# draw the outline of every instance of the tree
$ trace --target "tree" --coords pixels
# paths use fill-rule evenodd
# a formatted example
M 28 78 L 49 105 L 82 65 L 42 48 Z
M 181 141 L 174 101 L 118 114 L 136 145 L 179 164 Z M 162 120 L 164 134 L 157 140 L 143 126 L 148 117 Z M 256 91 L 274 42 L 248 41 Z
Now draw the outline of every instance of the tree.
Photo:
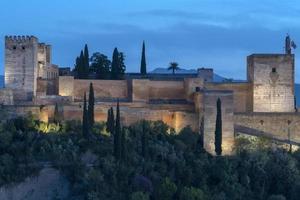
M 201 120 L 200 129 L 199 144 L 202 150 L 204 147 L 204 118 L 202 115 Z
M 177 187 L 168 177 L 164 179 L 163 180 L 159 188 L 158 189 L 158 195 L 159 199 L 164 200 L 168 200 L 173 199 L 174 196 L 177 190 Z
M 111 110 L 110 107 L 107 111 L 107 116 L 106 127 L 106 131 L 111 133 L 110 125 L 111 121 L 111 112 L 110 114 Z
M 149 200 L 150 199 L 149 194 L 139 191 L 140 192 L 135 192 L 131 194 L 131 196 L 130 200 Z
M 82 50 L 79 57 L 79 63 L 78 78 L 83 79 L 85 78 L 85 70 L 84 59 L 84 55 Z
M 126 69 L 125 62 L 124 64 L 125 57 L 123 53 L 118 51 L 117 47 L 116 49 L 115 47 L 113 54 L 111 66 L 111 78 L 115 80 L 122 79 L 124 75 Z
M 142 75 L 146 75 L 147 74 L 146 63 L 145 48 L 145 42 L 143 41 L 142 51 L 141 64 L 140 68 L 140 72 Z
M 88 78 L 89 72 L 89 52 L 87 44 L 85 44 L 84 50 L 83 65 L 84 78 Z
M 91 83 L 90 82 L 89 92 L 88 107 L 88 119 L 90 127 L 92 127 L 93 126 L 95 121 L 94 118 L 94 105 L 95 101 L 94 94 L 93 84 Z
M 118 68 L 118 79 L 123 79 L 124 77 L 125 72 L 126 70 L 126 66 L 124 62 L 125 60 L 125 56 L 123 52 L 119 52 L 119 56 L 118 57 L 119 60 L 118 65 L 119 63 Z
M 108 108 L 107 114 L 107 118 L 106 127 L 107 132 L 110 132 L 111 135 L 115 134 L 114 133 L 114 128 L 115 124 L 114 113 L 112 106 L 109 110 Z
M 148 148 L 147 133 L 146 121 L 144 119 L 142 122 L 142 135 L 141 139 L 142 149 L 142 155 L 146 160 L 147 156 Z
M 176 62 L 170 62 L 168 69 L 168 70 L 172 70 L 172 73 L 175 74 L 175 70 L 176 71 L 180 69 L 178 66 L 178 63 Z
M 86 93 L 84 93 L 84 101 L 83 110 L 82 125 L 82 132 L 84 137 L 88 137 L 89 131 L 88 116 L 87 106 Z
M 93 54 L 91 58 L 91 71 L 95 73 L 97 78 L 100 79 L 109 79 L 110 77 L 110 70 L 111 62 L 106 55 L 102 54 L 98 52 L 97 52 Z
M 122 128 L 121 137 L 121 158 L 123 162 L 126 162 L 127 158 L 127 148 L 126 133 L 125 128 Z
M 58 123 L 60 123 L 61 119 L 60 114 L 58 109 L 58 105 L 56 102 L 54 112 L 54 117 L 53 122 L 57 124 Z
M 115 131 L 114 136 L 114 155 L 117 160 L 120 160 L 121 154 L 121 130 L 120 115 L 119 102 L 118 100 L 117 104 L 116 119 L 114 133 Z
M 180 194 L 180 198 L 178 199 L 183 200 L 203 200 L 207 199 L 204 194 L 203 191 L 197 188 L 191 187 L 184 187 Z
M 221 102 L 220 98 L 218 98 L 217 103 L 217 114 L 216 118 L 215 135 L 215 149 L 216 155 L 221 155 L 222 153 L 222 115 L 221 106 Z
M 119 53 L 117 48 L 115 48 L 113 52 L 112 60 L 111 69 L 111 78 L 114 79 L 118 79 L 118 75 L 119 61 Z
M 286 200 L 286 198 L 282 195 L 272 195 L 267 199 L 270 200 Z

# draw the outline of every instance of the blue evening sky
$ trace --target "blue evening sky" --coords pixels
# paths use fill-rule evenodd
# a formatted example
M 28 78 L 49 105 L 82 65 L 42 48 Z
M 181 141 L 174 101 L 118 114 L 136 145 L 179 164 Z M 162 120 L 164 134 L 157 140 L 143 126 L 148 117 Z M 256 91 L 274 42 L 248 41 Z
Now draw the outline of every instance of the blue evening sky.
M 114 46 L 126 54 L 127 71 L 136 73 L 139 69 L 142 40 L 146 40 L 147 62 L 148 70 L 152 70 L 158 67 L 166 67 L 171 60 L 179 63 L 180 67 L 190 69 L 200 67 L 213 67 L 215 72 L 223 76 L 239 79 L 246 79 L 246 56 L 252 53 L 283 53 L 284 37 L 288 31 L 292 38 L 300 45 L 300 2 L 296 0 L 283 1 L 279 0 L 151 0 L 53 0 L 47 1 L 37 0 L 0 0 L 0 19 L 1 23 L 0 36 L 0 74 L 3 74 L 4 35 L 35 35 L 42 41 L 53 45 L 53 63 L 63 66 L 73 66 L 75 58 L 86 42 L 89 46 L 91 52 L 99 51 L 111 57 Z M 296 80 L 300 82 L 300 71 L 296 69 Z M 295 55 L 300 53 L 298 48 Z

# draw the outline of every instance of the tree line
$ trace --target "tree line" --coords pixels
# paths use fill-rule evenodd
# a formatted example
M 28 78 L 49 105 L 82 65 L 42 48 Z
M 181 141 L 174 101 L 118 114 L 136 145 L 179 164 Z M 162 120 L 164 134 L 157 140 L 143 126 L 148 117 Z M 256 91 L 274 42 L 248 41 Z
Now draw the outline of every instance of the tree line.
M 113 53 L 111 61 L 108 56 L 99 52 L 96 52 L 89 56 L 89 51 L 87 43 L 82 51 L 81 49 L 80 55 L 76 57 L 75 64 L 73 71 L 75 78 L 80 79 L 87 79 L 91 78 L 102 79 L 109 80 L 107 79 L 117 80 L 124 79 L 126 68 L 125 61 L 125 57 L 124 53 L 115 48 Z M 143 77 L 147 75 L 147 71 L 146 52 L 145 42 L 143 41 L 142 47 L 140 67 L 140 73 Z M 171 70 L 173 75 L 179 68 L 177 62 L 170 62 L 167 70 Z
M 94 52 L 90 58 L 89 53 L 88 47 L 89 46 L 85 45 L 84 50 L 81 51 L 79 56 L 76 59 L 74 68 L 73 73 L 74 71 L 75 78 L 82 79 L 88 79 L 91 77 L 99 79 L 111 79 L 116 80 L 123 79 L 126 69 L 125 60 L 125 56 L 123 52 L 119 52 L 117 48 L 114 49 L 112 57 L 112 60 L 108 60 L 110 59 L 105 55 L 99 52 Z

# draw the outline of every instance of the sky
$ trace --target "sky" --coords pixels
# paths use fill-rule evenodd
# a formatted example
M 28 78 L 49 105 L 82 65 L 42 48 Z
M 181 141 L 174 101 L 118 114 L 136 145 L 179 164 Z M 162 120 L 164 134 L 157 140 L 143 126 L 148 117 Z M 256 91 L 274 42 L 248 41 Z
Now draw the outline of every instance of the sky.
M 88 44 L 90 53 L 99 52 L 111 57 L 115 46 L 126 55 L 127 72 L 139 72 L 142 43 L 145 39 L 146 47 L 147 67 L 148 71 L 161 67 L 167 67 L 171 61 L 178 62 L 180 68 L 191 69 L 202 67 L 212 67 L 217 74 L 230 78 L 246 79 L 246 56 L 255 53 L 284 53 L 284 38 L 288 32 L 291 37 L 299 46 L 294 52 L 296 56 L 296 81 L 300 83 L 300 71 L 297 67 L 300 50 L 300 4 L 298 0 L 283 1 L 279 0 L 149 0 L 53 0 L 49 1 L 33 0 L 0 0 L 0 74 L 4 74 L 4 35 L 33 35 L 39 38 L 39 42 L 44 42 L 52 45 L 53 63 L 63 67 L 73 67 L 75 59 L 84 45 Z

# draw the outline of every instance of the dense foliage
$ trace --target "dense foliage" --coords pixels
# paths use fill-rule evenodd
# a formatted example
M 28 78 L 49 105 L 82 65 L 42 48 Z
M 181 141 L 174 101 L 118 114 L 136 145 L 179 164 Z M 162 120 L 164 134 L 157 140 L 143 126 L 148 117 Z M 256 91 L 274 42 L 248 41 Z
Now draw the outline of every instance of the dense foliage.
M 114 155 L 114 136 L 106 132 L 105 124 L 95 123 L 91 131 L 94 137 L 88 139 L 82 135 L 82 126 L 80 122 L 74 121 L 64 122 L 60 124 L 47 124 L 33 120 L 31 116 L 3 122 L 0 127 L 0 184 L 3 185 L 14 182 L 18 182 L 30 174 L 35 174 L 41 168 L 45 162 L 51 163 L 65 175 L 71 183 L 73 196 L 69 199 L 125 199 L 140 200 L 155 199 L 204 200 L 208 199 L 217 200 L 226 199 L 230 200 L 271 199 L 288 199 L 295 200 L 300 198 L 300 152 L 289 153 L 282 149 L 272 150 L 268 141 L 263 139 L 250 140 L 246 138 L 236 139 L 236 155 L 212 157 L 201 148 L 201 138 L 188 127 L 184 128 L 178 135 L 164 123 L 159 121 L 155 122 L 141 121 L 129 127 L 122 128 L 121 147 L 121 159 L 117 160 Z M 95 157 L 95 160 L 88 157 Z
M 91 78 L 102 79 L 113 79 L 117 80 L 122 79 L 124 78 L 124 74 L 126 70 L 125 60 L 125 56 L 123 52 L 119 52 L 117 48 L 115 48 L 113 52 L 112 61 L 109 60 L 107 56 L 101 53 L 97 52 L 93 53 L 91 57 L 89 55 L 88 45 L 85 45 L 84 49 L 76 59 L 74 69 L 73 71 L 76 78 L 81 79 L 87 79 Z

